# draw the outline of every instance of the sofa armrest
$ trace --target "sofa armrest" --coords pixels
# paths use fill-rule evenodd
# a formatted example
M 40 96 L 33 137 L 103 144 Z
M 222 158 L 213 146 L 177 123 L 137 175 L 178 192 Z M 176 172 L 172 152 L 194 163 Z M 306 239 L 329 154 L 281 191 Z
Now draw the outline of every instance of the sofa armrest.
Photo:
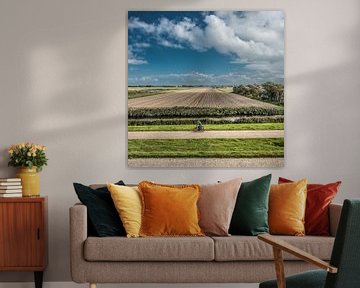
M 83 246 L 84 242 L 87 238 L 87 206 L 80 204 L 76 204 L 69 209 L 70 225 L 70 260 L 71 274 L 73 281 L 80 283 L 85 282 L 86 276 L 86 265 L 85 260 L 83 254 Z
M 337 268 L 322 260 L 286 242 L 276 237 L 269 234 L 261 234 L 257 236 L 259 240 L 261 240 L 271 245 L 275 248 L 286 252 L 291 254 L 307 262 L 327 271 L 328 272 L 333 273 L 337 273 Z
M 282 253 L 284 251 L 293 255 L 307 262 L 315 265 L 322 269 L 323 269 L 330 273 L 337 273 L 337 268 L 318 258 L 290 244 L 269 234 L 261 234 L 257 236 L 259 240 L 261 240 L 271 245 L 272 245 L 273 249 L 275 268 L 276 271 L 277 285 L 278 288 L 286 288 L 285 274 L 284 269 L 284 263 Z
M 334 237 L 336 236 L 336 234 L 340 218 L 342 208 L 342 204 L 331 203 L 329 208 L 329 212 L 330 230 L 330 235 Z

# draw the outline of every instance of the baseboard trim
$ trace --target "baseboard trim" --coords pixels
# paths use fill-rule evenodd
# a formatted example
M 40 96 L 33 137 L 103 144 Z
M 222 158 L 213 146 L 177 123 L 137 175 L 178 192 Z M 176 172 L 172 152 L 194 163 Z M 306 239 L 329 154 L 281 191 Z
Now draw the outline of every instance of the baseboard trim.
M 240 284 L 236 283 L 226 284 L 213 283 L 209 284 L 207 283 L 199 284 L 194 284 L 98 284 L 96 288 L 159 288 L 258 288 L 258 284 Z M 88 284 L 77 284 L 73 282 L 44 282 L 43 288 L 89 288 Z M 15 282 L 0 282 L 0 288 L 34 288 L 34 283 L 30 282 L 23 282 L 19 283 Z

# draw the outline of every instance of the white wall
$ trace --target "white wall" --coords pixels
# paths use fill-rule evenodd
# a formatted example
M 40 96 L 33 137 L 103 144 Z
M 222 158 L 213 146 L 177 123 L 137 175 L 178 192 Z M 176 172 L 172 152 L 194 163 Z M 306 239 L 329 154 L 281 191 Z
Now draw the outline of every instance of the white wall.
M 250 179 L 271 172 L 275 181 L 279 175 L 294 178 L 308 177 L 310 181 L 323 183 L 340 179 L 344 182 L 336 201 L 341 201 L 346 197 L 360 197 L 360 130 L 357 126 L 360 122 L 360 80 L 360 2 L 356 0 L 306 0 L 298 1 L 272 0 L 189 0 L 185 1 L 87 0 L 62 0 L 42 1 L 0 0 L 0 176 L 13 176 L 16 170 L 7 167 L 6 148 L 11 144 L 23 141 L 32 141 L 48 145 L 49 166 L 41 173 L 42 189 L 41 194 L 49 196 L 50 263 L 45 276 L 46 281 L 69 281 L 68 208 L 77 201 L 72 186 L 73 181 L 86 183 L 124 180 L 129 183 L 135 183 L 143 179 L 175 183 L 198 182 L 202 183 L 229 179 L 240 175 Z M 131 169 L 127 168 L 126 103 L 127 69 L 126 60 L 127 10 L 210 10 L 283 9 L 286 15 L 286 57 L 285 66 L 286 120 L 285 167 L 280 169 Z M 32 280 L 30 273 L 0 273 L 0 282 L 11 280 L 18 281 Z

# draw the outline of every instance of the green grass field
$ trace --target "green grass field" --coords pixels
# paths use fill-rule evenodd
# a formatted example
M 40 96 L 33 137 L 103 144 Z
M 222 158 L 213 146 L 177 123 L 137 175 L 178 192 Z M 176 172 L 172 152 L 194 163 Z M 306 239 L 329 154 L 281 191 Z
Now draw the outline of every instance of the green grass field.
M 213 158 L 255 158 L 278 157 L 284 157 L 284 138 L 263 138 L 259 139 L 128 139 L 128 158 L 162 158 L 166 157 L 173 158 L 196 157 Z
M 205 131 L 214 131 L 235 130 L 284 130 L 284 123 L 252 123 L 248 124 L 247 123 L 243 124 L 209 124 L 205 125 Z M 128 132 L 143 131 L 191 131 L 196 126 L 192 124 L 188 124 L 186 125 L 155 125 L 133 126 L 128 126 Z

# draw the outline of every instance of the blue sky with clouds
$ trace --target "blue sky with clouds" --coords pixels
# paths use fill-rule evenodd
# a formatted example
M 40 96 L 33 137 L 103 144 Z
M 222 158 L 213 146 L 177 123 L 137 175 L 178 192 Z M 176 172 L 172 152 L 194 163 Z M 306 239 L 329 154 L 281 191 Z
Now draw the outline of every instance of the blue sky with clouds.
M 284 80 L 284 16 L 282 11 L 220 11 L 212 12 L 128 11 L 128 86 L 151 85 L 155 86 L 172 85 L 234 85 L 266 82 L 271 81 L 282 84 Z

